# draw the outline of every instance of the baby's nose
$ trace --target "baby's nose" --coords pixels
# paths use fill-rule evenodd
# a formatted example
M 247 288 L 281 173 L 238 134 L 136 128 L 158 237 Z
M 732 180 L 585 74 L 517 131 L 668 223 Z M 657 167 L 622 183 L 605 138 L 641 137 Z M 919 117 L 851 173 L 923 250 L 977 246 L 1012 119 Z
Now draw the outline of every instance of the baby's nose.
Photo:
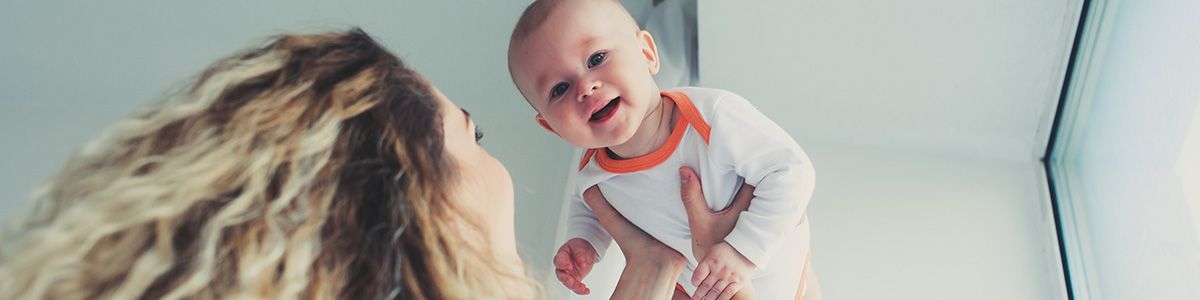
M 579 99 L 581 101 L 594 94 L 597 90 L 603 86 L 603 84 L 598 81 L 596 81 L 586 86 L 588 87 L 582 91 L 581 96 Z

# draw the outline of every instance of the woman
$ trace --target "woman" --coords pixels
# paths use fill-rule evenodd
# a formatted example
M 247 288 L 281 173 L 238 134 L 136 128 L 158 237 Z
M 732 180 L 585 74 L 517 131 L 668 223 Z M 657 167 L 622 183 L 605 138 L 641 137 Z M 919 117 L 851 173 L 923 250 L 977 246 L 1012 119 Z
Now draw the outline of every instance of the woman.
M 198 76 L 192 84 L 152 108 L 114 125 L 76 154 L 36 199 L 38 210 L 5 240 L 0 262 L 0 299 L 159 298 L 255 298 L 438 299 L 537 298 L 540 286 L 526 276 L 515 247 L 512 182 L 505 168 L 476 143 L 480 137 L 468 114 L 360 30 L 346 32 L 278 37 L 267 45 L 220 60 Z M 622 247 L 646 249 L 630 255 L 629 261 L 644 262 L 627 268 L 618 295 L 669 295 L 673 280 L 683 265 L 683 258 L 609 211 L 603 214 Z

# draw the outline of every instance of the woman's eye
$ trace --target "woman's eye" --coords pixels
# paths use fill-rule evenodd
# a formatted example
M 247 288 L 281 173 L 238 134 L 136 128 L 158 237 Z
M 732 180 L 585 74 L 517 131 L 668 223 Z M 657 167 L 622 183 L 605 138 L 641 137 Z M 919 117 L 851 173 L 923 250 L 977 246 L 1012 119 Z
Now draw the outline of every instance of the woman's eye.
M 551 94 L 551 98 L 560 96 L 566 93 L 569 88 L 569 84 L 565 83 L 559 83 L 552 88 Z
M 481 144 L 481 141 L 484 136 L 484 132 L 477 126 L 475 126 L 475 142 L 476 140 L 477 144 Z
M 594 67 L 604 62 L 606 55 L 604 52 L 600 52 L 594 54 L 589 58 L 587 64 L 589 69 L 590 68 Z

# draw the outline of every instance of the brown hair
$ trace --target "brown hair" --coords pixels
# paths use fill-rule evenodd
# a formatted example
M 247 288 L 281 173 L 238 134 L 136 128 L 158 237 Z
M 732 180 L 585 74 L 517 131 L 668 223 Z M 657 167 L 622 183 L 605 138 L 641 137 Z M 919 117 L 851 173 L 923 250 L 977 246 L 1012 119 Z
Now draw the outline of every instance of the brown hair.
M 476 222 L 454 205 L 452 189 L 458 181 L 454 160 L 444 151 L 440 103 L 424 80 L 360 29 L 345 32 L 275 37 L 268 45 L 220 60 L 199 75 L 193 84 L 148 110 L 120 122 L 79 151 L 36 198 L 38 210 L 8 237 L 0 260 L 0 299 L 155 298 L 237 298 L 462 299 L 527 297 L 535 285 L 518 271 L 500 265 Z

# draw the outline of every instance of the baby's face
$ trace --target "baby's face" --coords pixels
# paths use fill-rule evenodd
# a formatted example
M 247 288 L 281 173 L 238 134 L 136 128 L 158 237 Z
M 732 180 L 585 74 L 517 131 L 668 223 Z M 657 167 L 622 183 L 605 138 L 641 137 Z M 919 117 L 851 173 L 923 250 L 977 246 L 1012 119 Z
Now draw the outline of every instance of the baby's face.
M 620 8 L 602 1 L 569 1 L 560 7 L 536 30 L 513 46 L 510 52 L 512 76 L 520 91 L 555 132 L 570 144 L 585 148 L 607 147 L 625 143 L 632 136 L 651 109 L 652 100 L 660 97 L 652 76 L 658 69 L 657 56 L 652 37 L 632 23 Z

